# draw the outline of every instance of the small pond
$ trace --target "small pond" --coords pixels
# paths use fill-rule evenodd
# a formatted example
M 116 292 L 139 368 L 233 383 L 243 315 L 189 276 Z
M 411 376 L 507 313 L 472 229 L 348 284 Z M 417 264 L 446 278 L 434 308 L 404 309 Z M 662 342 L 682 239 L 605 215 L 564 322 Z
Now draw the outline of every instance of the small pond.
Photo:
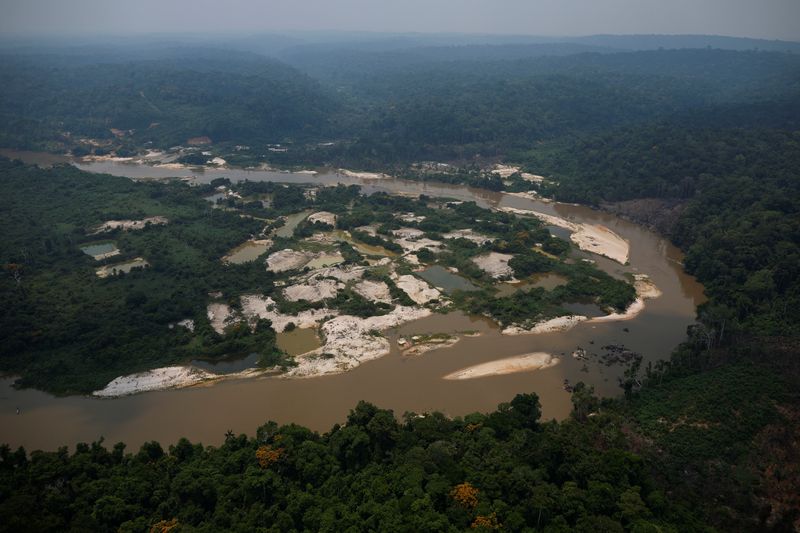
M 80 248 L 83 252 L 97 260 L 103 259 L 120 253 L 114 242 L 103 242 L 101 243 L 93 243 L 85 245 Z
M 309 261 L 305 266 L 312 270 L 315 269 L 322 268 L 335 265 L 344 262 L 344 258 L 338 254 L 324 254 Z
M 287 353 L 292 356 L 300 355 L 312 351 L 322 345 L 317 334 L 315 328 L 296 328 L 289 332 L 282 332 L 277 334 L 277 343 L 278 347 Z
M 275 229 L 274 236 L 281 237 L 287 238 L 292 237 L 294 230 L 299 224 L 301 222 L 307 218 L 311 211 L 305 211 L 286 216 L 285 224 L 276 230 Z
M 222 259 L 224 263 L 240 264 L 256 260 L 268 250 L 269 246 L 268 242 L 258 241 L 247 241 L 233 249 Z
M 526 291 L 531 289 L 540 287 L 546 290 L 551 290 L 558 286 L 564 285 L 569 281 L 562 276 L 551 272 L 546 273 L 536 274 L 526 280 L 516 283 L 503 283 L 496 286 L 498 290 L 497 296 L 509 296 L 519 291 Z
M 447 292 L 451 292 L 457 290 L 465 290 L 463 291 L 478 290 L 476 286 L 466 279 L 458 275 L 453 273 L 439 265 L 433 265 L 418 273 L 420 277 L 436 287 L 443 289 Z

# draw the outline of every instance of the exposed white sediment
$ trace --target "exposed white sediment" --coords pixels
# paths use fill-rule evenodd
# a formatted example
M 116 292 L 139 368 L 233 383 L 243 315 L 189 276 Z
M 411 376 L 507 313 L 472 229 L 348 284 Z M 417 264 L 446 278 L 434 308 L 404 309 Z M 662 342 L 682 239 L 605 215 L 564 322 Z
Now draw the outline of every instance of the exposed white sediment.
M 569 315 L 567 316 L 561 316 L 536 323 L 531 328 L 527 329 L 518 325 L 508 326 L 501 331 L 502 334 L 507 335 L 541 334 L 569 330 L 579 323 L 589 319 L 581 315 Z
M 295 269 L 299 269 L 305 266 L 315 255 L 309 252 L 292 250 L 287 248 L 270 254 L 266 260 L 267 270 L 277 273 Z
M 421 229 L 404 227 L 391 231 L 392 235 L 399 238 L 412 239 L 419 238 L 423 236 L 424 232 Z
M 335 226 L 337 217 L 334 213 L 329 212 L 325 211 L 321 211 L 312 214 L 307 217 L 307 221 L 311 223 L 320 222 L 331 226 Z
M 388 179 L 392 177 L 382 173 L 366 172 L 354 171 L 346 169 L 339 169 L 338 172 L 344 176 L 357 178 L 364 179 Z
M 508 265 L 508 261 L 512 259 L 514 255 L 495 252 L 490 253 L 472 258 L 472 261 L 480 268 L 486 272 L 495 279 L 507 277 L 512 277 L 514 273 L 513 269 Z
M 540 183 L 545 180 L 545 177 L 538 175 L 520 171 L 520 167 L 516 166 L 497 164 L 491 171 L 492 173 L 504 179 L 518 173 L 524 180 L 536 183 Z
M 353 290 L 358 294 L 369 300 L 375 302 L 390 303 L 392 298 L 391 297 L 389 286 L 383 281 L 362 280 L 353 286 Z
M 161 216 L 155 216 L 137 220 L 110 220 L 101 224 L 94 229 L 91 234 L 94 234 L 106 232 L 116 229 L 122 229 L 126 231 L 131 230 L 139 230 L 143 229 L 148 225 L 164 225 L 168 223 L 168 218 Z
M 443 377 L 443 379 L 450 380 L 457 380 L 470 379 L 545 369 L 559 364 L 559 359 L 547 353 L 541 352 L 534 352 L 471 366 L 449 374 Z
M 344 372 L 353 368 L 364 362 L 378 358 L 388 354 L 390 350 L 389 341 L 379 332 L 430 315 L 431 311 L 424 308 L 397 306 L 394 310 L 385 315 L 366 318 L 345 315 L 334 318 L 324 323 L 319 330 L 325 340 L 322 347 L 296 358 L 298 365 L 287 373 L 287 377 L 307 377 Z
M 154 369 L 149 371 L 117 377 L 100 390 L 94 391 L 93 395 L 101 397 L 112 397 L 128 395 L 140 392 L 190 386 L 203 381 L 217 378 L 217 375 L 190 366 L 173 366 Z
M 398 276 L 394 274 L 393 280 L 397 286 L 407 294 L 413 301 L 419 305 L 423 305 L 434 300 L 438 300 L 441 296 L 440 291 L 422 280 L 410 274 Z
M 663 294 L 655 284 L 651 281 L 647 275 L 637 273 L 634 277 L 634 286 L 636 290 L 637 297 L 633 303 L 631 303 L 625 311 L 621 313 L 613 313 L 603 316 L 592 318 L 589 322 L 596 323 L 631 320 L 641 313 L 645 307 L 645 300 L 658 298 Z
M 225 327 L 228 325 L 233 317 L 230 306 L 222 303 L 210 303 L 207 307 L 207 316 L 213 330 L 219 334 L 224 334 Z
M 339 290 L 344 288 L 344 284 L 332 279 L 320 279 L 314 276 L 307 283 L 288 286 L 282 290 L 285 298 L 290 301 L 294 301 L 305 300 L 311 302 L 315 302 L 335 297 Z
M 459 229 L 443 234 L 444 239 L 457 239 L 462 238 L 481 245 L 496 239 L 475 232 L 471 229 Z
M 261 318 L 271 320 L 273 329 L 277 332 L 283 332 L 289 323 L 293 323 L 297 328 L 305 328 L 316 327 L 318 323 L 329 317 L 337 316 L 339 312 L 333 309 L 312 309 L 301 312 L 295 315 L 282 314 L 277 309 L 277 304 L 272 298 L 259 295 L 243 295 L 240 299 L 243 315 L 251 322 Z
M 398 219 L 404 222 L 409 223 L 416 223 L 424 221 L 427 217 L 423 215 L 416 215 L 412 212 L 408 213 L 404 213 L 396 216 Z

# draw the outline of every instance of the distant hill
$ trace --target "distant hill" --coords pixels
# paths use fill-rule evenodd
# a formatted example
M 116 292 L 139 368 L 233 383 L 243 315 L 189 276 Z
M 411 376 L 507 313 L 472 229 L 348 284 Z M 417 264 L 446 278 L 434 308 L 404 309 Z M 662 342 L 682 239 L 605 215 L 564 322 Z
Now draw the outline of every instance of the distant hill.
M 280 142 L 289 137 L 303 138 L 326 131 L 330 114 L 336 107 L 335 102 L 319 84 L 286 64 L 254 54 L 182 47 L 160 48 L 147 59 L 142 59 L 142 51 L 104 52 L 91 49 L 69 55 L 43 54 L 7 55 L 0 58 L 0 76 L 5 80 L 0 99 L 0 113 L 7 135 L 24 137 L 41 130 L 102 138 L 111 136 L 110 130 L 135 130 L 132 134 L 139 142 L 151 140 L 161 145 L 182 144 L 187 138 L 207 136 L 216 142 L 242 138 L 267 142 Z

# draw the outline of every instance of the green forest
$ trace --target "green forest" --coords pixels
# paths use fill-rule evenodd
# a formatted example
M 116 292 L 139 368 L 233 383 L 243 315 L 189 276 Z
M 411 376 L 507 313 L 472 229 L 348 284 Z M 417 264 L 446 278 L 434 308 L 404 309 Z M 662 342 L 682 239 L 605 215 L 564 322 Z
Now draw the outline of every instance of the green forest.
M 364 46 L 292 49 L 269 59 L 250 52 L 183 49 L 152 57 L 5 53 L 0 68 L 6 85 L 0 93 L 0 147 L 126 155 L 184 144 L 193 137 L 210 137 L 212 152 L 244 165 L 328 165 L 394 173 L 412 179 L 461 183 L 498 190 L 532 190 L 558 200 L 591 205 L 651 225 L 685 252 L 684 268 L 705 286 L 708 299 L 670 360 L 642 369 L 642 386 L 615 398 L 599 398 L 581 382 L 572 389 L 572 416 L 562 422 L 542 421 L 537 396 L 513 394 L 493 412 L 450 418 L 438 413 L 393 413 L 365 403 L 354 406 L 345 423 L 320 434 L 298 426 L 266 422 L 254 435 L 227 434 L 221 447 L 183 441 L 168 447 L 155 442 L 127 451 L 124 444 L 97 442 L 49 453 L 0 447 L 0 531 L 362 531 L 796 531 L 800 522 L 800 154 L 800 55 L 782 51 L 694 49 L 599 50 L 600 39 L 577 46 L 374 49 Z M 269 325 L 219 337 L 201 318 L 210 286 L 232 298 L 254 287 L 269 294 L 274 281 L 259 262 L 223 269 L 216 258 L 263 228 L 264 222 L 209 205 L 198 191 L 176 183 L 139 183 L 87 174 L 66 166 L 47 171 L 2 159 L 0 177 L 7 209 L 0 210 L 2 264 L 1 368 L 22 374 L 21 384 L 63 393 L 88 392 L 124 372 L 185 360 L 188 354 L 246 353 L 257 346 L 272 363 L 288 364 Z M 487 287 L 453 297 L 462 309 L 491 315 L 501 322 L 556 315 L 561 303 L 588 298 L 621 309 L 634 298 L 629 284 L 561 264 L 529 253 L 517 266 L 528 271 L 558 271 L 571 281 L 561 292 L 499 298 Z M 153 266 L 120 279 L 97 279 L 93 261 L 77 247 L 89 241 L 85 230 L 107 219 L 166 215 L 174 224 L 112 235 L 128 258 L 146 254 Z M 409 200 L 337 189 L 312 204 L 337 213 L 343 230 L 385 220 L 376 236 L 353 232 L 363 243 L 390 247 L 391 212 L 423 210 Z M 274 195 L 270 208 L 242 202 L 230 206 L 255 217 L 276 217 L 307 205 L 301 190 L 244 183 L 240 193 Z M 477 250 L 458 241 L 430 262 L 455 267 L 478 285 L 487 281 L 466 264 Z M 535 241 L 539 224 L 496 216 L 479 229 L 506 238 L 523 230 Z M 500 160 L 548 178 L 541 184 L 493 178 L 483 170 Z M 467 205 L 447 218 L 416 226 L 432 237 L 476 216 Z M 197 336 L 166 325 L 189 316 L 198 320 Z M 419 172 L 420 161 L 447 162 L 447 172 Z M 564 243 L 553 237 L 552 255 L 563 258 Z M 338 302 L 363 311 L 362 301 Z

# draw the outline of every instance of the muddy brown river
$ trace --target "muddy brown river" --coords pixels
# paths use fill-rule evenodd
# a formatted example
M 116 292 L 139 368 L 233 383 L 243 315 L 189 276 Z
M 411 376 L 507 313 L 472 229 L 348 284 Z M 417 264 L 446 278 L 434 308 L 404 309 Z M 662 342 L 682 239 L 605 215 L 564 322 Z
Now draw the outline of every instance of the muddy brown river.
M 454 313 L 429 317 L 387 332 L 393 352 L 344 374 L 303 379 L 265 378 L 224 381 L 213 385 L 146 393 L 115 399 L 80 397 L 57 398 L 37 390 L 14 390 L 11 378 L 0 379 L 0 442 L 32 449 L 54 450 L 59 446 L 105 438 L 106 443 L 125 442 L 131 450 L 152 439 L 168 445 L 184 436 L 197 443 L 220 444 L 227 430 L 251 435 L 265 421 L 294 422 L 322 432 L 342 421 L 359 400 L 369 401 L 398 414 L 437 410 L 453 416 L 489 411 L 521 392 L 536 392 L 540 397 L 544 419 L 566 417 L 571 409 L 570 394 L 564 390 L 564 380 L 592 384 L 600 395 L 611 396 L 621 394 L 617 379 L 623 368 L 575 359 L 570 355 L 577 346 L 599 353 L 602 346 L 616 344 L 644 354 L 643 369 L 650 362 L 668 358 L 672 349 L 685 338 L 686 327 L 693 322 L 696 306 L 704 300 L 702 286 L 681 268 L 682 254 L 666 240 L 638 225 L 585 207 L 541 202 L 467 187 L 393 180 L 368 180 L 342 176 L 328 170 L 315 176 L 270 171 L 170 169 L 115 162 L 77 163 L 80 169 L 136 178 L 191 177 L 202 183 L 218 177 L 302 183 L 340 183 L 361 185 L 366 193 L 382 191 L 447 197 L 474 201 L 483 206 L 505 206 L 542 211 L 578 222 L 603 224 L 630 242 L 630 266 L 623 266 L 603 257 L 586 254 L 604 270 L 617 276 L 625 272 L 646 273 L 664 294 L 659 299 L 647 300 L 645 310 L 631 321 L 603 323 L 581 323 L 569 331 L 535 335 L 503 336 L 491 322 Z M 544 370 L 468 380 L 442 380 L 442 376 L 471 365 L 530 352 L 548 352 L 558 356 L 561 364 Z M 399 334 L 476 331 L 482 335 L 462 338 L 456 345 L 411 358 L 400 356 L 395 340 Z

